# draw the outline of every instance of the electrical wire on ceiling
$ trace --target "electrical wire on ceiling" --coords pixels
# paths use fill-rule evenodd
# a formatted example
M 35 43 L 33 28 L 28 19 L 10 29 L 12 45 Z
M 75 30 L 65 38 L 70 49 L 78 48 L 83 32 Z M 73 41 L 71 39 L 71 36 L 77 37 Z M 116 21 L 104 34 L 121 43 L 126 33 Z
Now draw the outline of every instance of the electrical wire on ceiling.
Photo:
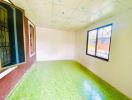
M 15 4 L 10 0 L 0 0 L 1 1 L 6 1 L 10 3 L 11 5 L 15 6 Z
M 9 1 L 11 5 L 15 6 L 15 5 L 11 0 L 7 0 Z
M 7 0 L 14 6 L 15 6 L 13 2 L 11 0 Z

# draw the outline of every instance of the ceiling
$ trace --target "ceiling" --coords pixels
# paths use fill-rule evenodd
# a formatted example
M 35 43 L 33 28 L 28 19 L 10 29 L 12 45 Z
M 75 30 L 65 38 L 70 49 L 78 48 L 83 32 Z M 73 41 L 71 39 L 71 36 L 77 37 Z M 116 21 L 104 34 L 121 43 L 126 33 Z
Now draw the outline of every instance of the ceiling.
M 118 13 L 120 13 L 132 8 L 132 0 L 11 0 L 14 4 L 24 9 L 27 17 L 31 20 L 38 26 L 42 27 L 53 28 L 61 30 L 74 31 L 76 31 L 85 27 L 95 22 L 96 21 L 110 17 Z

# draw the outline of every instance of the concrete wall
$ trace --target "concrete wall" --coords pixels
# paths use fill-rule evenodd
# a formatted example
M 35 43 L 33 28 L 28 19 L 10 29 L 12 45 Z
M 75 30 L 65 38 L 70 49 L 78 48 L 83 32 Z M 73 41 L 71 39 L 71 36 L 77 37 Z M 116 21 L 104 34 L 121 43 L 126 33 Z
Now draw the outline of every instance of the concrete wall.
M 36 29 L 37 34 L 36 38 L 37 36 L 37 59 L 38 61 L 49 60 L 61 60 L 74 59 L 75 57 L 75 51 L 74 53 L 75 47 L 75 33 L 71 32 L 59 31 L 60 30 L 50 29 L 38 27 Z
M 26 62 L 23 64 L 17 65 L 17 68 L 16 68 L 11 72 L 7 75 L 5 76 L 1 79 L 0 80 L 0 100 L 5 100 L 7 95 L 11 92 L 15 85 L 16 85 L 23 75 L 31 66 L 36 60 L 36 55 L 35 55 L 31 57 L 29 55 L 29 41 L 28 26 L 28 20 L 26 17 L 24 21 L 25 23 L 25 42 L 26 46 L 25 44 L 26 49 L 25 47 L 26 53 Z
M 122 92 L 128 96 L 132 98 L 132 79 L 131 75 L 132 71 L 132 19 L 131 21 L 132 15 L 132 11 L 127 11 L 127 12 L 117 15 L 111 18 L 110 18 L 97 22 L 86 29 L 81 31 L 77 33 L 76 40 L 76 55 L 77 61 L 78 61 L 96 74 L 103 79 Z M 109 62 L 104 61 L 97 58 L 96 58 L 86 55 L 86 47 L 87 31 L 94 28 L 108 24 L 110 23 L 114 23 L 113 24 L 112 41 L 111 44 L 110 57 Z

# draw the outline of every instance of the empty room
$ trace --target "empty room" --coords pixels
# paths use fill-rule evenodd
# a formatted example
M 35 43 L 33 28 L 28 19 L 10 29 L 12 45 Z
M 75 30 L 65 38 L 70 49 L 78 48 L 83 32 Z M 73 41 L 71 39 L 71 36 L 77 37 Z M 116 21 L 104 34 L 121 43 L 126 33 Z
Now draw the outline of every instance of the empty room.
M 132 0 L 0 0 L 0 100 L 132 100 Z

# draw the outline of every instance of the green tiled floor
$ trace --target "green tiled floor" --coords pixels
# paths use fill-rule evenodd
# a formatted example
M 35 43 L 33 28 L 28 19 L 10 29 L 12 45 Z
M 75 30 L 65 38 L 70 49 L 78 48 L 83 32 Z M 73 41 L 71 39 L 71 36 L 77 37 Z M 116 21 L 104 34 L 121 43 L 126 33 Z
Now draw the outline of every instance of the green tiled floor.
M 117 91 L 106 83 L 97 77 L 92 73 L 79 64 L 73 61 L 52 61 L 50 62 L 39 62 L 34 65 L 33 66 L 23 78 L 19 85 L 14 90 L 7 98 L 7 100 L 130 100 L 122 94 Z

